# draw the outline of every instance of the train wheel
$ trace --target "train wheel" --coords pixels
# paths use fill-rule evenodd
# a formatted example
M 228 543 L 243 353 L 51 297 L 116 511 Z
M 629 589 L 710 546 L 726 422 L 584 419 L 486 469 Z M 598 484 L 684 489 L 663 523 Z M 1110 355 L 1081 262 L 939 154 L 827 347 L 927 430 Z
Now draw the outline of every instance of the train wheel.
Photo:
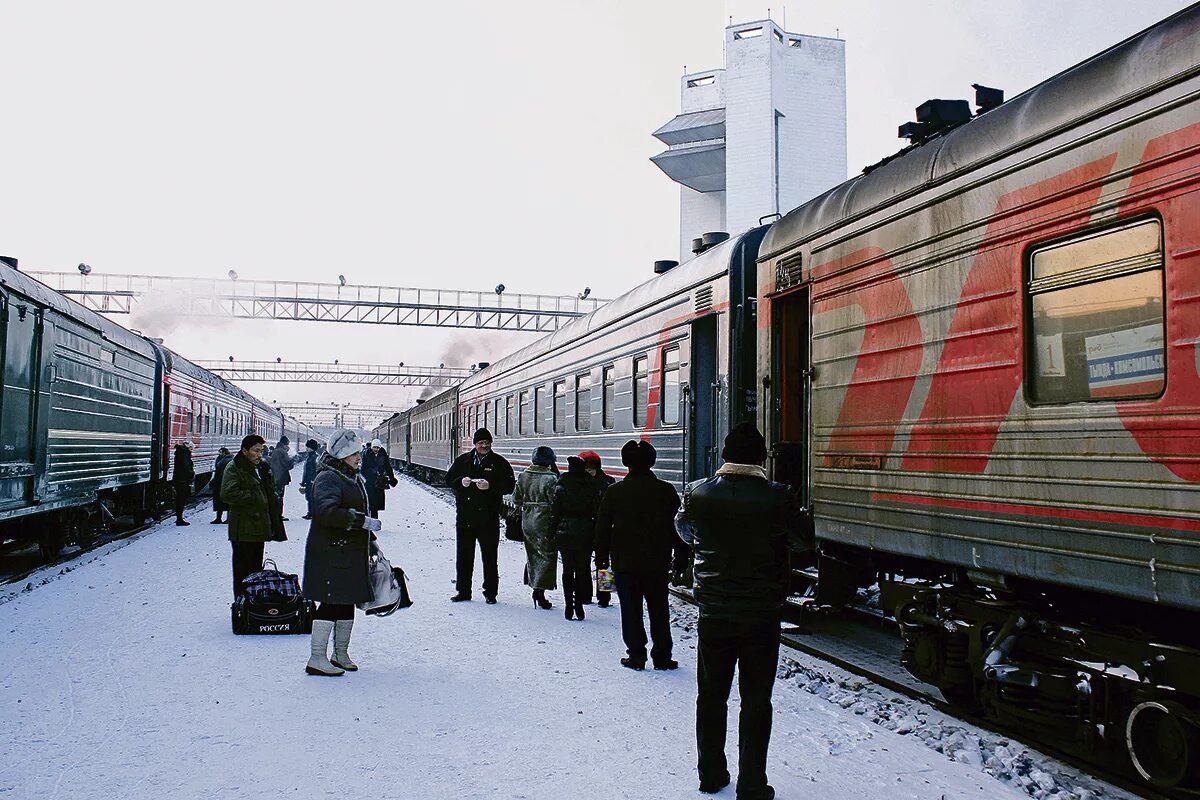
M 41 531 L 38 537 L 39 551 L 46 564 L 52 562 L 61 552 L 65 543 L 64 536 L 61 530 L 57 527 L 58 523 L 56 519 Z
M 1196 761 L 1199 732 L 1185 710 L 1173 703 L 1142 702 L 1130 713 L 1126 726 L 1126 743 L 1132 763 L 1142 777 L 1159 788 L 1170 788 L 1191 784 L 1197 768 Z
M 960 684 L 956 683 L 937 687 L 949 705 L 969 710 L 977 709 L 980 704 L 975 688 L 973 684 Z

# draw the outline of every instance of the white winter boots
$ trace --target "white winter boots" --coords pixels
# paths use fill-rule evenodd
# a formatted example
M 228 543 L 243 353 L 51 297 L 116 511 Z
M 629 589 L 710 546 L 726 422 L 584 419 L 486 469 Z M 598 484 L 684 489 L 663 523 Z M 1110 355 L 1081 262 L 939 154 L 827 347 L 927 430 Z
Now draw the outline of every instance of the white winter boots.
M 346 671 L 358 671 L 358 666 L 351 659 L 348 653 L 348 646 L 354 623 L 353 619 L 339 620 L 334 623 L 334 631 L 333 635 L 334 643 L 332 663 L 336 666 Z
M 344 670 L 329 661 L 327 654 L 330 636 L 336 624 L 332 621 L 317 619 L 313 621 L 311 639 L 311 655 L 305 669 L 306 673 L 311 675 L 332 676 L 339 676 L 344 674 Z M 349 629 L 346 633 L 347 644 L 349 637 Z

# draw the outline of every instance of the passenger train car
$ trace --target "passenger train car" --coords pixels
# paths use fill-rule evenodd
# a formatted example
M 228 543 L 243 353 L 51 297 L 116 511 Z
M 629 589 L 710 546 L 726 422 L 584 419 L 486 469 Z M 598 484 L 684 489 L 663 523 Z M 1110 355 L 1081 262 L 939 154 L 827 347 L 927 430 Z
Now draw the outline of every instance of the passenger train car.
M 763 377 L 758 418 L 772 445 L 774 478 L 792 484 L 812 511 L 821 548 L 820 595 L 835 604 L 857 587 L 880 580 L 885 602 L 903 625 L 907 668 L 961 702 L 980 704 L 998 717 L 1059 729 L 1086 748 L 1127 750 L 1142 777 L 1164 787 L 1195 782 L 1200 722 L 1200 185 L 1200 9 L 1195 6 L 807 203 L 771 227 L 760 253 L 759 374 Z
M 67 541 L 85 544 L 112 515 L 128 514 L 144 520 L 170 499 L 174 444 L 191 441 L 198 485 L 202 487 L 212 473 L 218 448 L 225 445 L 235 452 L 246 433 L 257 432 L 270 442 L 277 441 L 285 421 L 279 412 L 228 382 L 180 357 L 158 342 L 140 336 L 74 302 L 19 271 L 14 258 L 0 261 L 0 322 L 3 326 L 3 389 L 0 398 L 0 539 L 37 539 L 46 557 L 54 556 Z
M 493 433 L 495 451 L 505 456 L 518 471 L 529 465 L 529 452 L 542 443 L 555 449 L 560 460 L 586 449 L 600 453 L 609 474 L 624 475 L 619 455 L 622 444 L 633 436 L 652 442 L 658 451 L 657 474 L 677 484 L 715 471 L 720 443 L 731 422 L 754 414 L 755 329 L 753 296 L 755 259 L 765 227 L 716 245 L 684 265 L 671 269 L 592 313 L 473 374 L 459 385 L 387 420 L 373 431 L 400 466 L 412 466 L 427 472 L 444 472 L 457 454 L 470 448 L 473 431 L 485 426 Z

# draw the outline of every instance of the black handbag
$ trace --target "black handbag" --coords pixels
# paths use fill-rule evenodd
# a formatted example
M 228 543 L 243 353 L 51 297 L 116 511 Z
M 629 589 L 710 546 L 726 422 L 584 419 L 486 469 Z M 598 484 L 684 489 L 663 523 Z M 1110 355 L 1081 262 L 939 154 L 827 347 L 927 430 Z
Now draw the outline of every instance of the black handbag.
M 505 538 L 512 541 L 520 542 L 524 542 L 525 538 L 523 533 L 520 513 L 515 511 L 506 517 L 505 530 Z

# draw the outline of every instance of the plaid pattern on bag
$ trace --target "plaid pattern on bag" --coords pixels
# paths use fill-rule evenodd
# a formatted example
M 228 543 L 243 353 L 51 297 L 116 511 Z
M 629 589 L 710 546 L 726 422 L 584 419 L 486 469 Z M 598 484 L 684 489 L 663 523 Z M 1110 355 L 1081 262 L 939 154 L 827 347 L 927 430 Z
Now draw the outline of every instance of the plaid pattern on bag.
M 252 573 L 242 581 L 242 593 L 250 602 L 282 602 L 291 600 L 301 595 L 301 585 L 297 575 L 280 572 L 276 569 L 273 561 L 266 560 L 263 567 L 270 564 L 271 568 Z

